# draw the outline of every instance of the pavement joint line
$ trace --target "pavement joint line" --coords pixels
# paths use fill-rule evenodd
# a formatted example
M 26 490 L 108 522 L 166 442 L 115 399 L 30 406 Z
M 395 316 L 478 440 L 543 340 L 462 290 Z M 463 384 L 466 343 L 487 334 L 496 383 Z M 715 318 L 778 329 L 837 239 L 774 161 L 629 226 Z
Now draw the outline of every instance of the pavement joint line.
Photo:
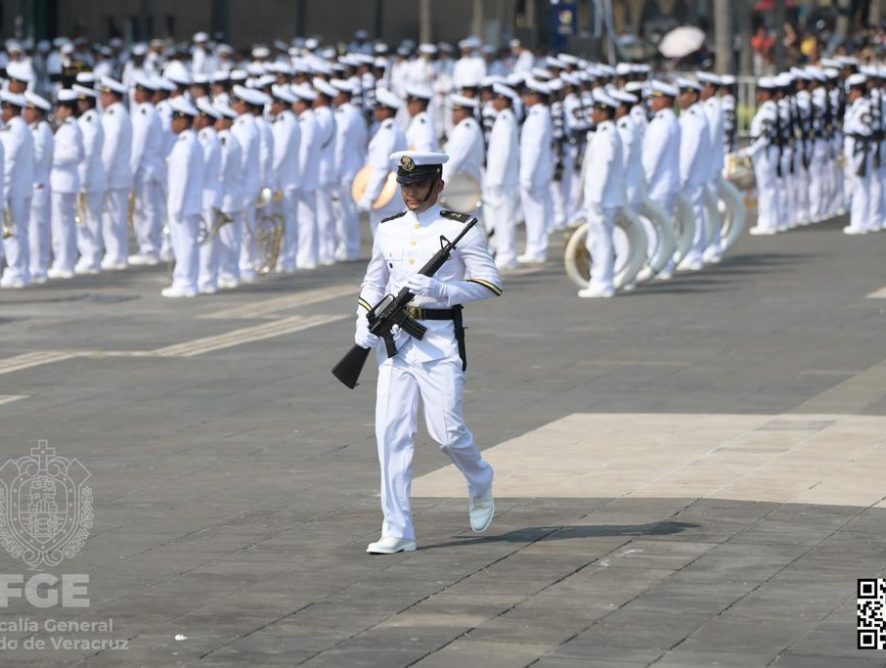
M 246 343 L 258 341 L 307 329 L 348 318 L 348 315 L 316 315 L 314 316 L 294 316 L 258 325 L 235 330 L 224 334 L 206 337 L 168 346 L 151 351 L 153 355 L 163 357 L 190 357 L 227 348 Z
M 877 290 L 868 294 L 865 298 L 872 299 L 886 299 L 886 286 Z
M 23 399 L 29 398 L 30 395 L 0 395 L 0 405 L 14 402 Z
M 75 351 L 36 351 L 22 354 L 0 360 L 0 375 L 30 368 L 73 358 L 80 354 Z
M 328 301 L 350 295 L 355 297 L 359 292 L 359 285 L 351 284 L 339 284 L 298 293 L 227 308 L 210 313 L 197 316 L 197 319 L 238 319 L 261 318 L 267 317 L 278 312 L 321 302 Z

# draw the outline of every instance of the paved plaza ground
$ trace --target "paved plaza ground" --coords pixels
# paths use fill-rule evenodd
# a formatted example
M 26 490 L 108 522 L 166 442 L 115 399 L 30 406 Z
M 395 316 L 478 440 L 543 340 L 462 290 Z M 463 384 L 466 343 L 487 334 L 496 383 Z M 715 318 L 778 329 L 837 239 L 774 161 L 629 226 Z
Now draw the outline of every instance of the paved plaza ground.
M 40 608 L 19 596 L 0 611 L 0 665 L 504 668 L 758 667 L 838 668 L 886 666 L 886 652 L 856 649 L 856 579 L 886 576 L 886 234 L 845 237 L 841 220 L 772 237 L 746 237 L 721 265 L 605 301 L 579 301 L 559 262 L 505 277 L 504 297 L 468 308 L 468 423 L 496 470 L 497 521 L 483 537 L 469 532 L 465 484 L 421 430 L 413 489 L 419 551 L 377 558 L 363 552 L 379 534 L 378 477 L 373 430 L 374 368 L 354 392 L 334 381 L 329 369 L 352 343 L 354 302 L 364 262 L 271 279 L 217 297 L 170 301 L 158 296 L 169 270 L 158 268 L 88 277 L 0 295 L 0 461 L 25 456 L 42 441 L 89 469 L 95 524 L 79 553 L 47 571 L 56 575 L 89 574 L 88 607 Z M 112 621 L 111 629 L 55 632 L 49 620 Z M 33 576 L 24 563 L 0 551 L 0 574 Z

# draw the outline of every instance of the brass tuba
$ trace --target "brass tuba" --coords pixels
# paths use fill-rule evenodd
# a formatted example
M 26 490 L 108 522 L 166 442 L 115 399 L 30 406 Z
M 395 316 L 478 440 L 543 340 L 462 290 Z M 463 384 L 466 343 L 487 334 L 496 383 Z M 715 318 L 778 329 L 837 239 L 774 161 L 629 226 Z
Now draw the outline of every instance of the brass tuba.
M 15 237 L 15 222 L 11 207 L 6 206 L 3 213 L 2 234 L 2 238 L 7 239 Z
M 285 234 L 285 221 L 281 214 L 272 212 L 271 204 L 279 204 L 283 198 L 282 192 L 273 192 L 271 188 L 265 187 L 260 192 L 256 205 L 257 213 L 254 234 L 247 224 L 243 226 L 252 238 L 255 250 L 258 254 L 257 263 L 255 270 L 258 275 L 266 275 L 273 271 L 279 258 Z
M 208 243 L 216 237 L 223 226 L 235 221 L 232 217 L 217 208 L 213 208 L 211 214 L 211 220 L 207 222 L 206 218 L 201 216 L 200 227 L 198 234 L 198 243 L 203 244 Z

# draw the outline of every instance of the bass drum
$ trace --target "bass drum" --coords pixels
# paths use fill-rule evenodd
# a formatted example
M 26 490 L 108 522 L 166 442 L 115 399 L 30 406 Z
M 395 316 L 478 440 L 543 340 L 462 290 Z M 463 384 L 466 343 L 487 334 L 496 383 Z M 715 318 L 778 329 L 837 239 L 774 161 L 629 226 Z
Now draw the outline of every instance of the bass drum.
M 682 193 L 677 195 L 676 204 L 676 215 L 674 219 L 677 242 L 677 247 L 672 258 L 677 266 L 688 254 L 692 247 L 697 222 L 694 212 L 688 199 Z
M 723 179 L 720 183 L 720 192 L 721 202 L 725 207 L 724 224 L 722 234 L 722 248 L 724 253 L 730 250 L 737 242 L 744 230 L 747 217 L 747 211 L 740 191 L 729 180 Z
M 637 216 L 627 208 L 623 208 L 616 220 L 613 236 L 613 243 L 615 250 L 615 270 L 614 283 L 616 288 L 620 289 L 633 282 L 646 261 L 648 242 L 643 224 Z M 577 287 L 584 288 L 588 286 L 590 278 L 591 257 L 587 247 L 587 223 L 582 221 L 568 232 L 564 257 L 564 264 L 567 275 Z
M 705 189 L 706 230 L 706 240 L 709 248 L 711 240 L 718 235 L 722 235 L 723 219 L 721 211 L 719 198 L 712 193 L 710 188 L 706 184 Z M 722 242 L 720 248 L 722 254 Z
M 367 165 L 360 169 L 355 176 L 352 185 L 351 193 L 352 197 L 356 203 L 360 202 L 375 171 L 373 167 Z M 390 203 L 398 189 L 395 172 L 390 172 L 387 177 L 379 195 L 372 204 L 372 209 L 377 210 L 382 209 Z
M 465 172 L 457 172 L 451 176 L 440 196 L 439 201 L 443 207 L 457 212 L 468 213 L 474 212 L 480 205 L 482 201 L 482 194 L 480 182 L 471 175 Z

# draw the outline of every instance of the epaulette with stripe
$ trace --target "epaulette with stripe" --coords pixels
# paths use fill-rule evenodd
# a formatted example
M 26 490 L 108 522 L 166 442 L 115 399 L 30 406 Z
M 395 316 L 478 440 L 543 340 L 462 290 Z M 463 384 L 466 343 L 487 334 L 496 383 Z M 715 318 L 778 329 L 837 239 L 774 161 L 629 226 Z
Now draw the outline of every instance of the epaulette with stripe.
M 471 215 L 450 210 L 445 210 L 441 210 L 441 216 L 464 223 L 466 223 L 472 219 Z
M 396 214 L 387 217 L 382 219 L 379 224 L 384 223 L 390 221 L 403 216 L 404 214 L 405 216 L 406 211 L 403 211 Z

